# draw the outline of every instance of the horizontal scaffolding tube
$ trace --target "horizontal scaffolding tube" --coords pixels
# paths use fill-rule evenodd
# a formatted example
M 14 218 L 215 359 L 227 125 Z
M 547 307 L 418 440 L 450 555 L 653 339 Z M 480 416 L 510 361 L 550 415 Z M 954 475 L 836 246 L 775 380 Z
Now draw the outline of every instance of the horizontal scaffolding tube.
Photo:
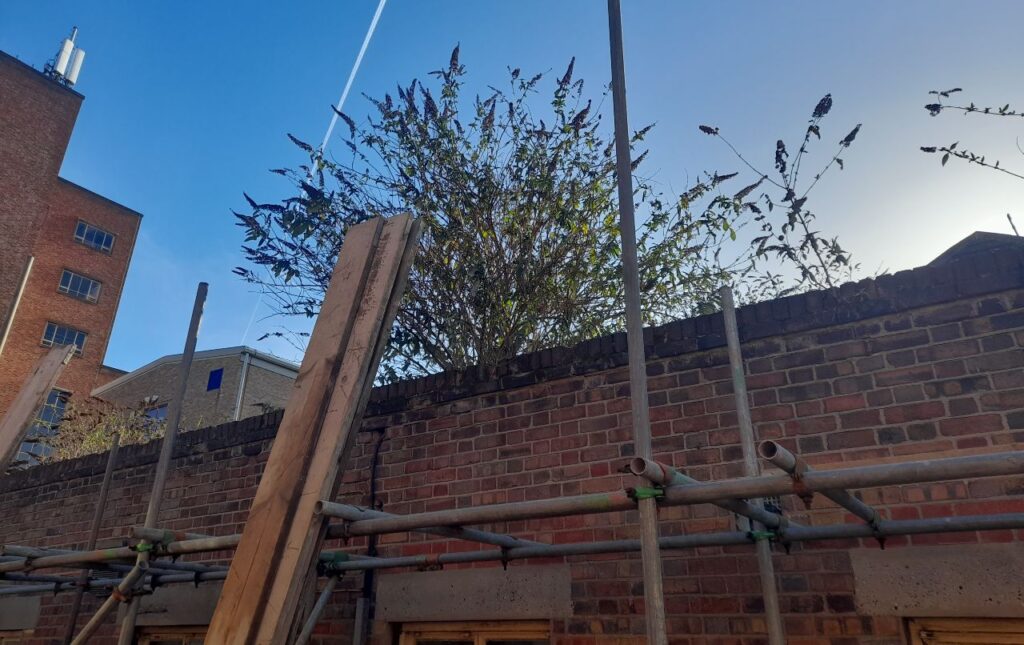
M 324 552 L 320 560 L 329 560 L 332 572 L 356 570 L 398 568 L 492 561 L 507 561 L 531 558 L 578 556 L 640 551 L 640 540 L 618 540 L 597 542 L 531 546 L 508 549 L 383 558 L 356 559 L 341 553 Z M 784 542 L 865 538 L 975 531 L 1024 529 L 1024 512 L 1010 514 L 967 516 L 912 520 L 881 520 L 876 528 L 863 524 L 848 524 L 817 526 L 790 526 L 784 534 L 771 533 Z M 682 549 L 712 546 L 733 546 L 753 543 L 751 534 L 743 531 L 733 531 L 659 538 L 659 546 L 663 549 Z M 0 595 L 38 595 L 70 590 L 76 586 L 76 580 L 69 577 L 67 583 L 12 585 L 0 585 Z M 156 576 L 155 584 L 189 583 L 225 579 L 227 571 L 215 571 L 197 574 L 181 573 Z M 89 580 L 88 588 L 109 588 L 121 584 L 121 579 Z
M 764 441 L 759 448 L 761 456 L 777 467 L 786 472 L 796 481 L 802 481 L 806 473 L 813 472 L 812 468 L 802 459 L 774 441 Z M 855 497 L 845 490 L 820 490 L 822 495 L 836 503 L 872 526 L 876 526 L 881 519 L 876 510 Z
M 667 487 L 660 501 L 664 505 L 676 505 L 720 502 L 728 500 L 822 491 L 832 489 L 857 488 L 1016 474 L 1024 473 L 1024 451 L 866 466 L 807 473 L 797 486 L 789 475 L 772 475 Z M 627 492 L 613 492 L 437 511 L 352 522 L 344 529 L 348 536 L 402 532 L 431 527 L 489 523 L 549 517 L 630 510 L 636 507 L 634 500 Z
M 958 517 L 919 520 L 880 521 L 877 530 L 863 524 L 846 524 L 815 527 L 801 526 L 788 528 L 784 535 L 776 535 L 788 543 L 801 541 L 843 539 L 875 537 L 879 534 L 888 537 L 904 535 L 1024 528 L 1024 513 Z M 526 547 L 504 550 L 479 551 L 382 558 L 372 561 L 354 561 L 338 563 L 330 568 L 337 571 L 415 567 L 493 561 L 505 561 L 531 558 L 577 556 L 640 551 L 640 540 L 617 540 L 611 541 Z M 663 537 L 658 540 L 661 549 L 682 549 L 713 546 L 732 546 L 753 543 L 752 534 L 742 531 Z
M 796 486 L 789 475 L 767 476 L 667 487 L 660 501 L 667 505 L 710 503 L 753 497 L 888 485 L 894 485 L 1024 473 L 1024 452 L 1017 451 L 993 454 L 806 472 Z M 344 530 L 347 536 L 410 531 L 416 529 L 628 510 L 635 508 L 635 502 L 627 492 L 613 492 L 425 513 L 363 520 L 348 523 Z M 54 567 L 68 567 L 84 563 L 105 563 L 134 557 L 136 553 L 130 546 L 53 555 L 31 559 L 0 562 L 0 573 Z M 241 536 L 230 535 L 170 542 L 161 546 L 160 555 L 175 555 L 233 549 Z M 837 537 L 861 537 L 862 533 L 818 536 L 819 527 L 791 526 L 786 530 L 785 539 L 791 541 Z M 522 557 L 538 557 L 540 553 L 559 555 L 544 549 L 567 547 L 539 545 L 504 549 L 505 554 L 516 552 Z M 942 527 L 957 526 L 962 517 L 943 520 L 920 520 L 935 528 L 915 532 L 982 529 Z M 381 563 L 365 560 L 366 556 L 350 556 L 340 566 L 356 569 L 379 567 Z M 894 523 L 881 520 L 876 530 L 869 526 L 861 527 L 867 536 L 885 535 L 883 528 Z M 581 545 L 581 553 L 604 552 L 600 546 Z M 321 560 L 337 557 L 328 553 L 321 556 Z
M 0 549 L 4 553 L 32 560 L 55 555 L 69 555 L 85 553 L 91 553 L 87 551 L 80 551 L 67 549 L 26 547 L 18 545 L 3 545 Z M 157 561 L 150 569 L 150 573 L 160 573 L 160 570 L 204 572 L 218 570 L 226 571 L 228 566 L 176 561 L 175 562 Z M 134 567 L 127 565 L 121 566 L 114 564 L 107 564 L 102 565 L 113 570 L 129 570 Z M 41 568 L 30 563 L 28 568 Z
M 18 559 L 0 563 L 0 574 L 16 571 L 23 571 L 47 568 L 77 568 L 83 565 L 96 564 L 115 570 L 129 570 L 134 567 L 128 565 L 120 566 L 115 562 L 131 560 L 137 553 L 129 547 L 120 547 L 88 551 L 27 547 L 16 545 L 3 545 L 0 549 L 3 553 L 20 557 Z M 154 561 L 151 573 L 158 573 L 162 570 L 200 572 L 220 570 L 226 571 L 227 567 L 199 563 Z
M 0 573 L 35 569 L 61 567 L 73 567 L 79 564 L 108 562 L 129 559 L 136 557 L 136 552 L 129 547 L 118 547 L 116 548 L 95 550 L 91 551 L 56 553 L 34 558 L 26 558 L 20 561 L 14 561 L 0 563 Z
M 674 486 L 697 485 L 702 483 L 685 475 L 674 468 L 653 460 L 636 457 L 630 463 L 630 470 L 635 475 L 643 477 L 656 484 L 663 486 Z M 731 512 L 757 521 L 769 528 L 776 529 L 798 525 L 789 521 L 778 514 L 737 499 L 738 500 L 723 500 L 713 503 L 717 506 Z
M 515 537 L 469 528 L 444 526 L 446 527 L 431 527 L 419 529 L 415 532 L 433 535 L 466 540 L 508 548 L 536 545 L 541 543 L 520 539 Z M 339 518 L 348 521 L 360 521 L 368 519 L 385 519 L 399 517 L 395 515 L 383 512 L 346 504 L 321 501 L 317 511 L 325 516 Z M 344 524 L 330 527 L 327 537 L 345 537 Z
M 188 540 L 205 539 L 213 537 L 205 534 L 194 533 L 157 528 L 149 528 L 137 526 L 132 528 L 131 533 L 134 538 L 146 540 L 155 544 L 166 544 L 171 542 Z
M 50 576 L 26 576 L 26 578 L 46 578 L 52 582 L 48 584 L 16 585 L 0 585 L 0 596 L 9 595 L 31 595 L 50 594 L 72 590 L 81 585 L 78 580 L 70 577 Z M 225 580 L 228 571 L 212 571 L 203 573 L 173 573 L 155 576 L 150 580 L 150 584 L 155 587 L 162 585 L 186 583 L 195 584 L 202 582 Z M 84 588 L 91 589 L 110 589 L 117 586 L 124 581 L 120 578 L 88 580 Z

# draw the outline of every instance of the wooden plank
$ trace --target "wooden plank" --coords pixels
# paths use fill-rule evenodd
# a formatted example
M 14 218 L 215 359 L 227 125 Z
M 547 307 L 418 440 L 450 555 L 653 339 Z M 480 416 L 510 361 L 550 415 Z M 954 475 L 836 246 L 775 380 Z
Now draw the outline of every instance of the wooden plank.
M 74 345 L 53 347 L 37 364 L 0 423 L 0 474 L 4 473 L 16 456 L 28 430 L 49 393 L 54 388 L 61 373 L 72 357 L 75 349 Z
M 388 333 L 386 315 L 408 241 L 412 219 L 405 215 L 386 220 L 372 220 L 349 231 L 276 439 L 208 633 L 208 642 L 231 644 L 286 643 L 300 593 L 293 593 L 307 579 L 321 534 L 322 521 L 311 512 L 324 486 L 336 487 L 340 455 L 344 452 L 354 422 L 361 417 L 358 403 L 364 401 L 363 390 L 369 386 L 379 358 L 377 349 L 381 335 Z
M 286 546 L 279 564 L 280 574 L 276 579 L 267 600 L 267 616 L 256 639 L 258 643 L 288 643 L 298 600 L 304 587 L 313 582 L 308 577 L 325 538 L 326 522 L 314 512 L 319 500 L 334 498 L 341 465 L 356 433 L 365 405 L 364 392 L 368 394 L 379 363 L 380 353 L 389 336 L 391 304 L 402 297 L 395 293 L 396 282 L 405 285 L 399 278 L 400 268 L 405 257 L 412 224 L 411 216 L 403 215 L 387 219 L 357 317 L 323 424 L 323 429 L 315 450 Z
M 315 443 L 328 397 L 331 374 L 348 340 L 383 225 L 381 220 L 371 220 L 349 230 L 285 410 L 272 451 L 262 477 L 208 632 L 212 643 L 247 643 L 254 624 L 262 608 L 286 533 L 282 533 L 281 525 L 289 523 L 294 510 L 295 492 L 301 490 L 311 454 L 309 450 Z

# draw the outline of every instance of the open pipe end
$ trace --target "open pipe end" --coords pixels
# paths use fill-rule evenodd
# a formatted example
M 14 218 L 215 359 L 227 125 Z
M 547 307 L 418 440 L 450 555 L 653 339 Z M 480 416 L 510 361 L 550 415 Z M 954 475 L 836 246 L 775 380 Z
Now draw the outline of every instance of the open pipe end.
M 643 478 L 655 484 L 662 485 L 670 485 L 675 472 L 671 468 L 651 459 L 640 457 L 635 457 L 629 463 L 629 469 L 632 474 Z
M 629 469 L 631 473 L 637 476 L 643 476 L 647 472 L 648 462 L 644 457 L 635 457 L 629 461 Z
M 315 503 L 313 513 L 320 516 L 323 512 L 324 507 L 324 503 L 321 499 Z
M 761 443 L 759 447 L 759 452 L 762 458 L 770 460 L 777 456 L 780 450 L 780 446 L 775 442 L 770 440 L 766 440 Z

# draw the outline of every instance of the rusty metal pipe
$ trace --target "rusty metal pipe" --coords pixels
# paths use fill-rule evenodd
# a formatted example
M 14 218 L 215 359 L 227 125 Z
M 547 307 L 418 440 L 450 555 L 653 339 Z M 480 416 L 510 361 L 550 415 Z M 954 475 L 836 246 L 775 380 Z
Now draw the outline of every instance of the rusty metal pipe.
M 761 456 L 777 467 L 788 473 L 798 483 L 802 480 L 805 474 L 814 470 L 802 459 L 774 441 L 764 441 L 760 446 L 759 451 Z M 873 527 L 877 526 L 881 519 L 876 509 L 858 499 L 848 492 L 840 489 L 819 491 L 822 495 L 844 508 Z
M 514 548 L 522 546 L 537 545 L 541 543 L 500 534 L 463 527 L 430 527 L 416 530 L 416 532 L 489 544 L 506 548 Z M 388 513 L 345 504 L 336 503 L 330 506 L 332 517 L 337 517 L 349 521 L 359 521 L 367 519 L 380 519 L 393 518 L 398 516 Z M 334 525 L 328 533 L 328 537 L 344 537 L 333 533 L 338 533 L 344 525 Z
M 800 486 L 796 488 L 789 474 L 770 475 L 688 485 L 665 487 L 661 505 L 684 505 L 838 489 L 869 487 L 1018 474 L 1024 473 L 1024 450 L 991 454 L 905 462 L 809 472 L 804 477 Z M 382 519 L 370 519 L 348 523 L 339 533 L 349 536 L 403 532 L 427 527 L 471 525 L 550 517 L 634 510 L 637 505 L 627 492 L 613 492 L 427 512 Z M 322 502 L 320 513 L 334 517 L 334 502 Z
M 656 484 L 663 486 L 679 486 L 700 484 L 701 482 L 685 475 L 674 468 L 653 460 L 638 457 L 631 460 L 630 465 L 631 472 L 635 475 L 643 477 Z M 713 504 L 717 506 L 731 512 L 757 521 L 772 529 L 778 529 L 798 525 L 777 514 L 763 508 L 754 506 L 742 500 L 721 500 Z
M 330 569 L 337 571 L 417 567 L 492 561 L 507 561 L 531 558 L 581 556 L 640 551 L 640 542 L 636 539 L 526 547 L 507 550 L 495 550 L 381 558 L 374 561 L 352 561 L 333 564 Z M 1024 528 L 1024 513 L 891 521 L 887 520 L 880 521 L 879 530 L 885 536 L 892 536 Z M 864 524 L 841 524 L 815 527 L 804 526 L 792 527 L 784 534 L 786 542 L 841 539 L 869 538 L 876 536 L 876 531 Z M 712 546 L 732 546 L 752 543 L 751 533 L 744 531 L 725 532 L 665 537 L 659 539 L 660 549 L 685 549 Z

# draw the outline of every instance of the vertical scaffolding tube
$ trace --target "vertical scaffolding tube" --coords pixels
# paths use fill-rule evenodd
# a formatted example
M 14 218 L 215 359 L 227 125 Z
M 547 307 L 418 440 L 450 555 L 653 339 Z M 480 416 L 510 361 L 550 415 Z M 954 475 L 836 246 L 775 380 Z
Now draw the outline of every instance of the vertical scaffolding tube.
M 99 494 L 90 531 L 85 550 L 90 551 L 95 550 L 99 531 L 101 527 L 112 478 L 118 455 L 120 436 L 116 432 L 113 437 Z M 69 645 L 73 639 L 78 616 L 79 616 L 84 593 L 89 582 L 90 570 L 85 568 L 80 574 L 72 605 L 65 636 L 63 641 L 64 645 Z
M 295 641 L 294 645 L 307 645 L 315 628 L 319 621 L 338 583 L 338 576 L 330 576 L 327 580 L 324 588 L 315 603 L 303 627 Z M 356 619 L 358 625 L 359 620 L 358 615 Z
M 736 404 L 737 416 L 746 477 L 757 477 L 759 473 L 755 440 L 746 387 L 744 367 L 741 352 L 733 295 L 730 287 L 726 286 L 720 290 L 730 366 Z M 756 539 L 756 547 L 769 640 L 770 645 L 785 645 L 785 639 L 769 539 Z M 756 532 L 761 527 L 745 517 L 743 520 Z M 754 506 L 761 507 L 761 500 L 755 499 L 748 502 Z
M 174 398 L 169 405 L 167 422 L 144 524 L 145 528 L 156 528 L 157 521 L 168 476 L 181 414 L 188 376 L 196 346 L 198 333 L 208 289 L 208 283 L 200 282 L 198 286 L 186 341 L 179 369 L 179 378 Z M 135 567 L 126 575 L 74 640 L 71 645 L 84 645 L 119 603 L 130 599 L 135 588 L 145 575 L 149 567 L 150 551 L 144 549 L 149 543 L 144 540 L 141 544 L 143 550 L 139 551 Z M 132 599 L 122 625 L 119 644 L 133 642 L 135 617 L 138 610 L 137 599 Z
M 632 419 L 635 452 L 637 456 L 649 459 L 653 457 L 650 434 L 647 384 L 636 245 L 632 179 L 632 165 L 625 88 L 623 48 L 620 4 L 619 0 L 608 0 L 609 27 L 615 133 L 616 168 L 622 245 L 622 256 L 625 297 Z M 640 519 L 642 560 L 647 640 L 653 645 L 667 645 L 666 619 L 657 523 L 657 507 L 655 498 L 638 499 Z
M 208 289 L 207 282 L 200 282 L 197 289 L 185 347 L 179 369 L 177 388 L 174 399 L 169 406 L 167 423 L 150 500 L 143 528 L 155 528 L 157 523 L 181 418 L 184 399 Z M 138 596 L 132 596 L 122 623 L 119 638 L 119 645 L 132 645 L 134 641 L 134 631 L 140 600 Z M 141 562 L 144 558 L 148 566 L 149 551 L 143 551 L 138 558 Z

